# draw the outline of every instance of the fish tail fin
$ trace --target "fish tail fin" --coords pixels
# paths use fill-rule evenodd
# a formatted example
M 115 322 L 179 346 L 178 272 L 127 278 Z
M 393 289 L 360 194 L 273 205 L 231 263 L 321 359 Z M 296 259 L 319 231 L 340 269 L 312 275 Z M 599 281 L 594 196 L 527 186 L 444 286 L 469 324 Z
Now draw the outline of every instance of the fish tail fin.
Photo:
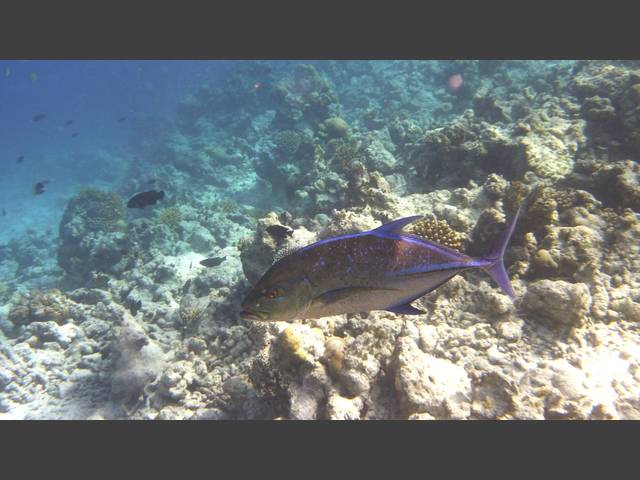
M 515 298 L 515 292 L 510 281 L 508 274 L 504 266 L 503 257 L 512 235 L 518 218 L 520 209 L 518 209 L 512 218 L 507 222 L 507 226 L 503 232 L 496 249 L 484 259 L 492 263 L 483 268 L 493 279 L 500 287 L 505 294 L 512 298 Z

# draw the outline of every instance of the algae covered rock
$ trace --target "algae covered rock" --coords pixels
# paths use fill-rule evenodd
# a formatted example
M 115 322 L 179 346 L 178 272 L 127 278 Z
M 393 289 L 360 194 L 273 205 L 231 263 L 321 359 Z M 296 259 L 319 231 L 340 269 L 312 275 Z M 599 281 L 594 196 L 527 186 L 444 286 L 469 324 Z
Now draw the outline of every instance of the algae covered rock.
M 349 130 L 349 126 L 345 120 L 339 117 L 331 117 L 323 122 L 321 128 L 324 133 L 331 138 L 339 138 L 347 136 Z
M 33 291 L 24 296 L 13 306 L 9 312 L 9 320 L 15 325 L 26 325 L 32 322 L 47 322 L 51 321 L 60 324 L 67 320 L 71 313 L 69 301 L 60 290 L 55 289 L 45 292 Z
M 523 308 L 532 318 L 549 321 L 552 323 L 567 326 L 581 326 L 587 321 L 592 301 L 588 286 L 583 283 L 571 283 L 561 280 L 545 280 L 530 283 L 523 301 Z
M 437 418 L 467 418 L 470 413 L 471 382 L 464 369 L 446 360 L 434 357 L 421 351 L 412 339 L 405 337 L 401 337 L 398 342 L 397 353 L 395 359 L 395 387 L 407 416 L 416 413 L 428 413 Z

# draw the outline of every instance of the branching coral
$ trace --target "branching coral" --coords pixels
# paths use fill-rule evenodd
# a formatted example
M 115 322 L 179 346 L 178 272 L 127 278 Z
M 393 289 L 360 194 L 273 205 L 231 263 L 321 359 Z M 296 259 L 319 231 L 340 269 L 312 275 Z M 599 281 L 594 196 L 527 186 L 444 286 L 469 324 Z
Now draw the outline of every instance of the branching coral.
M 455 250 L 461 250 L 464 238 L 463 234 L 452 229 L 445 220 L 439 220 L 423 220 L 415 223 L 407 228 L 409 232 Z
M 335 165 L 339 165 L 343 169 L 348 169 L 357 161 L 364 162 L 364 155 L 361 149 L 361 143 L 353 139 L 341 139 L 331 141 L 328 146 L 328 151 L 331 156 L 331 162 Z
M 182 216 L 180 208 L 176 206 L 163 209 L 158 216 L 158 223 L 166 225 L 173 230 L 177 230 L 180 225 L 181 219 L 182 221 Z
M 195 334 L 206 312 L 208 304 L 207 299 L 198 298 L 190 294 L 186 294 L 181 300 L 179 310 L 179 317 L 181 324 L 183 340 L 187 335 L 191 335 Z

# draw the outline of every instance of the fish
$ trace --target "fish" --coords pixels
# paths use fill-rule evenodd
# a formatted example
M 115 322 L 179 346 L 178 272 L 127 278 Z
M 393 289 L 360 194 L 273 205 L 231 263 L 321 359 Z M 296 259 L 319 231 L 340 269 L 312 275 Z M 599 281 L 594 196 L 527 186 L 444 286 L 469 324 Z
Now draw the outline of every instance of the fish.
M 127 208 L 138 208 L 143 209 L 147 206 L 155 205 L 159 201 L 163 199 L 165 195 L 164 191 L 149 190 L 151 191 L 147 191 L 139 193 L 130 198 L 127 204 Z
M 2 215 L 3 217 L 6 216 L 7 213 L 5 208 L 2 208 Z
M 127 118 L 125 115 L 124 117 L 120 117 L 118 120 L 119 123 L 121 123 L 127 120 Z
M 32 117 L 32 121 L 34 122 L 38 122 L 43 120 L 46 118 L 46 114 L 41 113 Z
M 75 132 L 71 134 L 71 137 L 74 138 L 78 137 L 81 134 L 77 132 Z
M 43 180 L 43 181 L 35 183 L 33 186 L 32 191 L 33 195 L 40 195 L 45 192 L 45 187 L 49 182 L 49 180 Z
M 489 274 L 505 294 L 514 299 L 515 293 L 504 266 L 503 257 L 517 221 L 519 210 L 508 222 L 496 248 L 484 257 L 475 258 L 401 230 L 405 227 L 423 217 L 417 216 L 402 218 L 368 231 L 328 238 L 294 251 L 276 261 L 249 292 L 242 302 L 240 315 L 247 320 L 270 321 L 319 318 L 327 316 L 380 310 L 407 315 L 417 315 L 425 312 L 411 305 L 413 301 L 432 291 L 466 270 L 480 268 Z
M 24 155 L 21 155 L 17 157 L 16 162 L 17 163 L 22 163 L 24 160 Z
M 71 126 L 69 125 L 73 124 L 73 120 L 68 120 L 65 122 L 65 126 Z
M 292 237 L 293 233 L 293 229 L 291 227 L 275 224 L 266 228 L 267 233 L 276 241 L 281 241 L 287 237 Z
M 29 75 L 29 79 L 34 83 L 38 80 L 38 76 L 35 72 L 31 72 Z
M 11 67 L 7 66 L 5 69 L 4 74 L 7 79 L 11 74 Z
M 214 257 L 210 258 L 204 259 L 199 262 L 200 264 L 206 267 L 214 267 L 219 265 L 226 259 L 223 257 Z
M 141 308 L 142 304 L 141 300 L 136 300 L 129 297 L 126 300 L 126 306 L 127 308 L 133 316 L 136 316 L 138 312 Z
M 460 73 L 456 73 L 449 76 L 447 80 L 447 85 L 450 92 L 454 93 L 458 91 L 462 87 L 463 83 L 463 78 L 461 74 Z

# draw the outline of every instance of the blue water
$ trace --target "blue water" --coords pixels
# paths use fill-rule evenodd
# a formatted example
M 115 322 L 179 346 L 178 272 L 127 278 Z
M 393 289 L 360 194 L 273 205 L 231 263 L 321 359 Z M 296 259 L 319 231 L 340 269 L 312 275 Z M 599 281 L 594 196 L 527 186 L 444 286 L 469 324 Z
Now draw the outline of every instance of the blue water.
M 2 219 L 3 227 L 0 233 L 0 242 L 23 232 L 25 228 L 41 229 L 56 226 L 62 211 L 62 202 L 82 185 L 108 183 L 114 178 L 111 171 L 96 159 L 96 152 L 102 150 L 112 152 L 125 151 L 133 133 L 131 125 L 139 117 L 172 120 L 177 105 L 183 97 L 201 85 L 218 81 L 233 62 L 215 61 L 0 61 L 0 205 L 7 213 Z M 46 196 L 32 196 L 32 184 L 42 180 L 51 180 Z M 38 123 L 31 120 L 37 114 L 45 114 L 46 118 Z M 16 161 L 19 156 L 25 156 L 22 164 Z M 65 125 L 68 120 L 74 121 L 70 126 Z

